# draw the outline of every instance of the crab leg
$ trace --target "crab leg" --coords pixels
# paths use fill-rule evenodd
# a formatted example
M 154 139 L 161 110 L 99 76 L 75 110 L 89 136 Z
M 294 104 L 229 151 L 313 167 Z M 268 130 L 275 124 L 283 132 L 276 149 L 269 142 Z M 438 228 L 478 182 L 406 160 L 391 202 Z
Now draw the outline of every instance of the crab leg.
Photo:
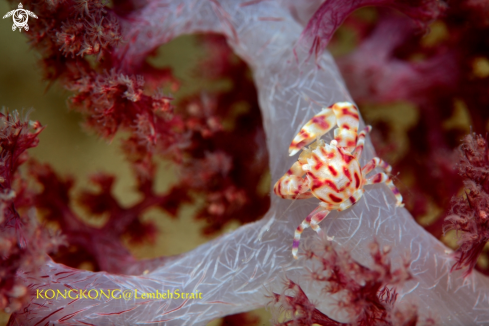
M 292 249 L 292 254 L 295 259 L 298 259 L 297 254 L 300 243 L 301 234 L 304 230 L 310 226 L 314 231 L 318 232 L 321 230 L 318 224 L 328 215 L 330 211 L 319 205 L 315 210 L 308 215 L 297 228 L 295 232 L 294 237 Z
M 392 167 L 387 163 L 381 159 L 377 157 L 375 157 L 365 165 L 362 169 L 362 174 L 365 176 L 377 167 L 381 167 L 386 173 L 390 173 L 392 169 Z
M 319 233 L 321 230 L 319 223 L 321 223 L 326 217 L 329 214 L 330 210 L 327 210 L 323 208 L 323 211 L 320 215 L 319 213 L 314 215 L 311 219 L 310 223 L 310 227 L 316 232 Z
M 358 134 L 358 138 L 356 146 L 353 152 L 353 154 L 357 160 L 359 160 L 363 151 L 366 136 L 372 129 L 372 127 L 370 126 L 366 126 L 365 129 Z
M 335 125 L 337 120 L 334 112 L 331 108 L 332 106 L 327 108 L 323 108 L 321 112 L 316 115 L 306 123 L 295 137 L 289 147 L 289 156 L 292 156 L 298 152 L 302 148 L 323 135 L 333 128 Z
M 302 168 L 300 163 L 297 160 L 292 166 L 286 173 L 286 174 L 279 179 L 274 186 L 274 193 L 278 196 L 285 199 L 305 199 L 313 197 L 309 186 L 309 180 L 302 177 L 305 173 Z
M 380 183 L 385 183 L 389 188 L 395 196 L 397 200 L 396 206 L 399 207 L 403 207 L 404 205 L 402 202 L 403 199 L 402 196 L 398 190 L 393 183 L 389 176 L 386 174 L 382 172 L 382 173 L 375 174 L 375 175 L 365 180 L 365 185 L 368 185 Z

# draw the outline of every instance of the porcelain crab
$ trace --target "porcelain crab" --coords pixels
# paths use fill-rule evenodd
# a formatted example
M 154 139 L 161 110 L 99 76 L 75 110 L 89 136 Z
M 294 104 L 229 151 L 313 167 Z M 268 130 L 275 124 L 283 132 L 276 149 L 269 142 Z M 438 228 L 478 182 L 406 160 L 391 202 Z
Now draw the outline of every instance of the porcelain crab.
M 286 173 L 274 185 L 275 194 L 285 199 L 302 199 L 316 197 L 321 201 L 318 207 L 306 217 L 296 229 L 293 242 L 292 254 L 296 259 L 300 241 L 301 233 L 309 226 L 318 233 L 321 231 L 319 224 L 332 210 L 342 211 L 349 208 L 360 200 L 364 192 L 364 186 L 380 183 L 385 183 L 396 197 L 398 208 L 403 206 L 401 195 L 388 175 L 391 171 L 391 166 L 377 156 L 361 168 L 359 161 L 364 145 L 366 135 L 372 130 L 370 125 L 359 133 L 359 115 L 357 107 L 353 104 L 348 102 L 339 102 L 323 109 L 305 124 L 293 140 L 289 148 L 290 157 L 303 149 L 298 159 Z M 339 126 L 334 131 L 334 139 L 328 144 L 319 138 L 335 126 Z M 381 167 L 384 171 L 368 177 L 367 175 L 377 167 Z M 303 148 L 315 140 L 311 146 Z

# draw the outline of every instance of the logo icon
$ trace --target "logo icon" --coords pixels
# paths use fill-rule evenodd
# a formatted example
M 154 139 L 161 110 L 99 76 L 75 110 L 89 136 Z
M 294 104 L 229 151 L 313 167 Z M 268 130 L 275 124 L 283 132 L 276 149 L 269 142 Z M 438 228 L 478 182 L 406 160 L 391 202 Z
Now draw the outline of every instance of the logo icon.
M 29 29 L 29 27 L 27 23 L 28 21 L 28 16 L 30 16 L 37 19 L 38 17 L 32 12 L 28 10 L 23 9 L 23 7 L 21 3 L 19 3 L 18 8 L 9 12 L 5 15 L 4 14 L 3 19 L 7 18 L 8 17 L 13 16 L 13 21 L 12 30 L 15 31 L 17 27 L 18 28 L 20 32 L 23 27 L 27 32 Z

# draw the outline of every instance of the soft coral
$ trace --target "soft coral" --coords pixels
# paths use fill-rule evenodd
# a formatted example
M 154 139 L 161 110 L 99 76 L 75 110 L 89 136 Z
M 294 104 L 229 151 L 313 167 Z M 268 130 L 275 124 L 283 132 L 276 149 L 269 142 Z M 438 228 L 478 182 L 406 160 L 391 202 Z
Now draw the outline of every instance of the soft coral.
M 310 46 L 310 54 L 314 53 L 316 57 L 322 53 L 328 44 L 336 30 L 342 23 L 354 10 L 367 6 L 379 6 L 393 8 L 398 10 L 415 20 L 420 25 L 426 27 L 428 23 L 434 20 L 444 8 L 444 2 L 437 0 L 419 0 L 415 1 L 393 0 L 350 0 L 346 1 L 342 0 L 335 0 L 331 1 L 325 1 L 318 9 L 308 23 L 301 36 L 302 40 L 306 40 Z
M 463 145 L 460 148 L 460 161 L 458 165 L 458 172 L 465 179 L 464 183 L 465 189 L 465 198 L 461 197 L 454 197 L 452 200 L 452 207 L 449 215 L 445 218 L 444 229 L 445 233 L 451 230 L 456 230 L 459 237 L 459 247 L 455 252 L 456 263 L 453 265 L 452 270 L 466 269 L 464 275 L 468 276 L 472 271 L 489 238 L 489 152 L 487 142 L 482 136 L 475 134 L 470 134 L 465 137 Z
M 346 250 L 336 248 L 331 242 L 327 241 L 316 248 L 307 251 L 304 255 L 308 261 L 312 262 L 314 267 L 310 271 L 310 279 L 322 289 L 321 293 L 337 300 L 338 312 L 346 313 L 350 320 L 347 324 L 339 322 L 327 316 L 317 309 L 317 305 L 310 301 L 305 293 L 299 285 L 288 279 L 285 283 L 284 292 L 280 294 L 273 293 L 272 304 L 280 307 L 280 313 L 286 312 L 288 319 L 283 322 L 277 322 L 276 325 L 307 325 L 318 324 L 327 326 L 354 325 L 362 326 L 383 325 L 417 325 L 418 319 L 416 308 L 409 304 L 404 304 L 402 308 L 394 307 L 397 297 L 395 286 L 400 286 L 404 282 L 410 280 L 412 276 L 408 269 L 409 263 L 405 262 L 398 269 L 392 269 L 390 260 L 388 256 L 390 248 L 386 247 L 381 248 L 377 242 L 372 242 L 370 246 L 370 253 L 374 264 L 370 268 L 357 263 Z
M 0 263 L 0 309 L 4 309 L 8 312 L 12 312 L 20 308 L 29 298 L 27 289 L 24 283 L 15 276 L 18 271 L 24 269 L 31 269 L 35 272 L 36 268 L 45 263 L 46 258 L 45 253 L 55 251 L 59 245 L 63 244 L 63 238 L 57 234 L 53 234 L 38 224 L 34 212 L 25 208 L 30 208 L 31 202 L 29 197 L 25 190 L 26 184 L 20 177 L 18 169 L 27 158 L 26 150 L 37 146 L 39 134 L 44 128 L 38 121 L 29 121 L 28 114 L 21 116 L 17 111 L 9 112 L 4 109 L 0 114 Z

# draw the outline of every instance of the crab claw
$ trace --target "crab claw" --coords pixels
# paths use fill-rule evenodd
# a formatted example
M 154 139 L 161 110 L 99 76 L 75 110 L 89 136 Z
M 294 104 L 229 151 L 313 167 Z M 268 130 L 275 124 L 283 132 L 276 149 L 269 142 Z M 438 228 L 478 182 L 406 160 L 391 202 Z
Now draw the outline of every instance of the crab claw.
M 353 151 L 356 145 L 357 141 L 357 136 L 359 124 L 359 115 L 358 110 L 356 106 L 349 102 L 339 102 L 332 105 L 332 109 L 335 113 L 337 119 L 338 129 L 335 129 L 334 135 L 334 139 L 338 141 L 338 146 L 344 148 L 349 152 Z
M 352 131 L 356 133 L 358 132 L 359 124 L 359 117 L 358 108 L 353 104 L 349 102 L 338 102 L 329 107 L 334 111 L 337 120 L 338 128 Z
M 309 144 L 326 133 L 333 128 L 336 124 L 336 118 L 335 113 L 332 109 L 332 106 L 327 108 L 323 108 L 321 112 L 316 115 L 310 120 L 306 123 L 295 137 L 289 147 L 289 156 L 292 156 L 297 153 L 300 149 Z

